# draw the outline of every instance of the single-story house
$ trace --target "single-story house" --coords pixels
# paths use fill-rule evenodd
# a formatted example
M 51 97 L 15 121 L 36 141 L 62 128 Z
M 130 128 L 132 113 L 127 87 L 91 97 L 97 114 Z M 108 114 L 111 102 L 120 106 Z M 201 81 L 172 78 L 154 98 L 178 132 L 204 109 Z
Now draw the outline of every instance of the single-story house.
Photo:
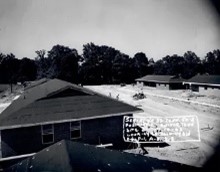
M 39 151 L 52 144 L 64 139 L 77 141 L 95 145 L 102 144 L 111 144 L 115 147 L 122 145 L 125 143 L 123 139 L 123 116 L 132 116 L 133 113 L 142 111 L 142 110 L 127 104 L 78 86 L 58 79 L 51 79 L 24 91 L 19 98 L 13 101 L 0 115 L 0 129 L 2 158 L 6 157 L 27 154 Z
M 155 87 L 161 89 L 173 90 L 178 89 L 183 89 L 185 88 L 183 84 L 184 79 L 179 76 L 165 75 L 146 75 L 146 76 L 136 79 L 137 84 L 141 84 L 143 86 Z
M 90 145 L 64 140 L 59 142 L 19 162 L 4 170 L 5 172 L 20 171 L 48 171 L 71 172 L 115 172 L 124 171 L 129 172 L 164 171 L 199 171 L 200 168 L 178 163 L 165 160 L 159 160 L 159 159 L 146 156 L 123 152 L 102 148 L 97 147 Z
M 198 92 L 205 95 L 220 95 L 220 75 L 197 75 L 184 82 L 183 84 L 187 86 L 187 88 L 191 89 L 193 91 Z

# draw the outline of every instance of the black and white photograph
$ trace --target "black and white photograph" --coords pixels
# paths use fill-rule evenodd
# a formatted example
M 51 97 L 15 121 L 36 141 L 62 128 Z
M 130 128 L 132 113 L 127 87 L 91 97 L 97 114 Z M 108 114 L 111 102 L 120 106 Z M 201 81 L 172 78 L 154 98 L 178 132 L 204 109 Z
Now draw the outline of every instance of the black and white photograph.
M 136 172 L 193 172 L 220 171 L 220 0 L 214 0 L 0 0 L 0 171 L 7 172 Z

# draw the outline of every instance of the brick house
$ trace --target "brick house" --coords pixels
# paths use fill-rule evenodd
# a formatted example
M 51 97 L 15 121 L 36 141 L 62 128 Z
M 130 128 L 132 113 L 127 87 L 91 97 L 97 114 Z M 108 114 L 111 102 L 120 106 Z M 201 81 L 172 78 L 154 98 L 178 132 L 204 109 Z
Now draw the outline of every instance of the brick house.
M 143 86 L 154 87 L 159 89 L 174 90 L 179 89 L 183 89 L 186 87 L 183 84 L 183 78 L 179 77 L 181 76 L 164 75 L 146 75 L 146 76 L 136 79 L 137 84 L 141 84 Z
M 52 79 L 35 86 L 24 91 L 20 97 L 12 102 L 0 115 L 1 148 L 2 158 L 32 153 L 36 152 L 63 139 L 78 141 L 95 145 L 112 143 L 114 147 L 119 147 L 124 144 L 123 137 L 123 115 L 131 115 L 135 112 L 141 111 L 140 109 L 99 94 L 92 91 L 64 81 L 56 79 Z

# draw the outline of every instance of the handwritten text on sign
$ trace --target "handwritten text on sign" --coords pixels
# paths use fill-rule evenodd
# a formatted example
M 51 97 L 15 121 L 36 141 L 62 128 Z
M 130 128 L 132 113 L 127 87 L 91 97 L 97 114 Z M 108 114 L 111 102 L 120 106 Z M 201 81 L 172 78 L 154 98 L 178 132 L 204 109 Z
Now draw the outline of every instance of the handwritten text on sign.
M 197 116 L 187 116 L 165 117 L 145 117 L 147 118 L 135 117 L 126 116 L 124 117 L 123 126 L 123 135 L 124 141 L 129 142 L 137 142 L 141 143 L 156 142 L 177 142 L 196 141 L 200 141 L 199 125 Z

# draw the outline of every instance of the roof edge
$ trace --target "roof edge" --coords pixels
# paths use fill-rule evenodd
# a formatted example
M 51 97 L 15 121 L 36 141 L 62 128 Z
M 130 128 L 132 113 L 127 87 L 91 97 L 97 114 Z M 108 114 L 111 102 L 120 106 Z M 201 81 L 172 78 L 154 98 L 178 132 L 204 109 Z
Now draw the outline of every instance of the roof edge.
M 125 115 L 130 113 L 134 114 L 132 113 L 140 113 L 144 111 L 141 109 L 139 110 L 129 111 L 121 113 L 111 114 L 103 115 L 99 116 L 87 117 L 75 119 L 68 119 L 53 121 L 43 122 L 27 124 L 16 125 L 6 126 L 0 127 L 0 131 L 2 130 L 11 129 L 27 127 L 37 126 L 42 125 L 51 124 L 55 124 L 69 122 L 77 121 L 82 120 L 88 120 L 100 118 L 105 118 L 109 117 L 120 116 Z
M 187 82 L 183 82 L 183 84 L 188 84 L 191 85 L 189 84 L 194 85 L 209 86 L 215 86 L 220 87 L 220 84 L 215 84 L 205 83 L 195 82 L 185 81 Z
M 138 81 L 145 82 L 149 82 L 162 83 L 168 83 L 166 84 L 173 83 L 181 83 L 184 81 L 169 81 L 171 80 L 167 81 L 163 81 L 153 80 L 149 80 L 145 81 L 147 80 L 143 80 L 139 79 L 141 80 L 137 79 L 135 80 Z

